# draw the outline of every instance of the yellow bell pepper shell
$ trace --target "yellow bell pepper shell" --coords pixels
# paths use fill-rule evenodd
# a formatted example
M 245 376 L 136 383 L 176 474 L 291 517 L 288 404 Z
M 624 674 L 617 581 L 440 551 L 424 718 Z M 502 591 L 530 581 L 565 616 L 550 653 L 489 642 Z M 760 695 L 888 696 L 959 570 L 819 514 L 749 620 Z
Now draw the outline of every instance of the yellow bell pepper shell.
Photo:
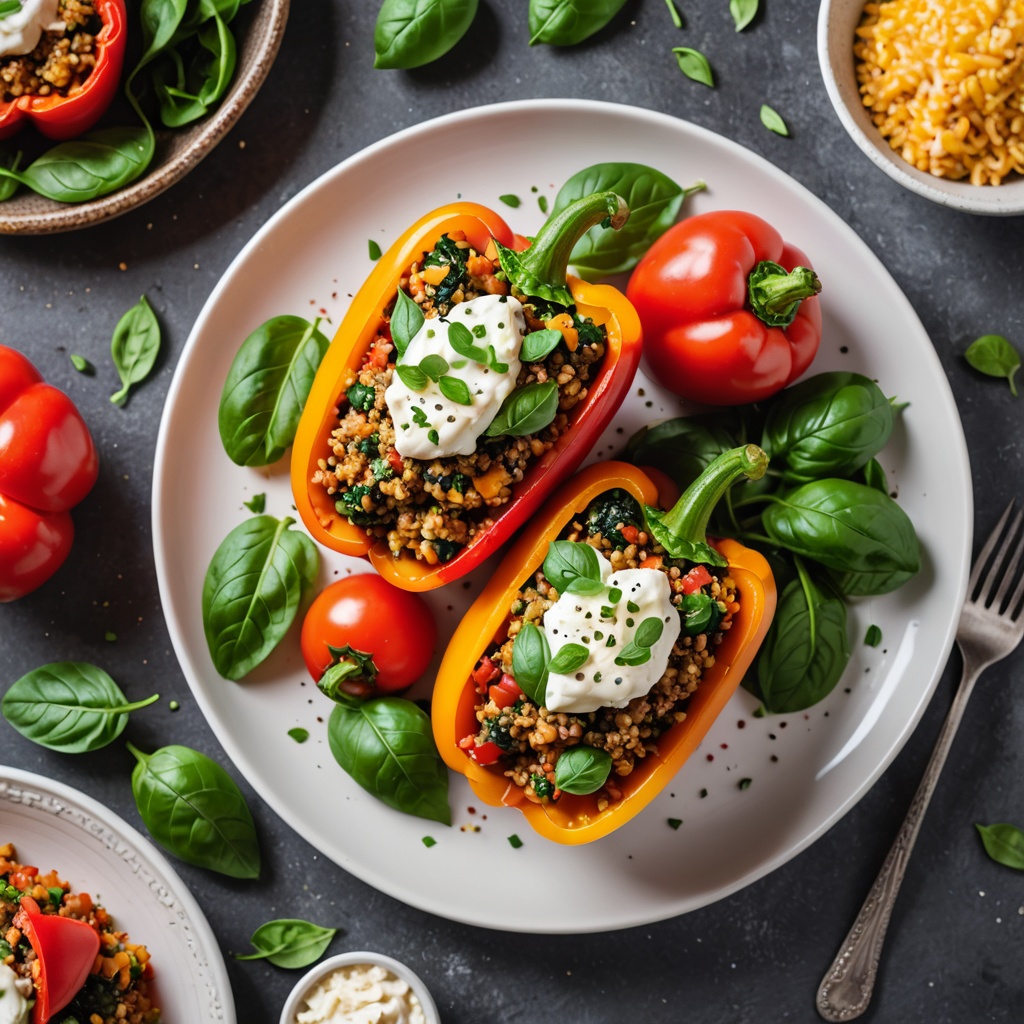
M 686 718 L 659 737 L 657 753 L 639 760 L 630 775 L 615 780 L 623 797 L 600 810 L 596 794 L 585 796 L 562 794 L 556 802 L 533 802 L 501 773 L 500 763 L 492 767 L 476 763 L 458 743 L 479 729 L 474 710 L 480 697 L 470 676 L 486 649 L 505 636 L 510 607 L 519 589 L 542 565 L 551 541 L 600 494 L 617 487 L 626 490 L 643 505 L 658 505 L 657 487 L 641 470 L 621 462 L 608 462 L 590 466 L 562 485 L 512 547 L 462 621 L 449 643 L 435 682 L 431 711 L 435 741 L 447 766 L 466 776 L 474 793 L 489 806 L 517 805 L 536 832 L 563 845 L 581 845 L 609 834 L 639 813 L 671 780 L 699 744 L 740 683 L 768 630 L 776 606 L 776 589 L 771 570 L 762 555 L 732 540 L 718 540 L 713 544 L 729 561 L 729 574 L 736 583 L 739 608 L 696 692 L 685 701 Z

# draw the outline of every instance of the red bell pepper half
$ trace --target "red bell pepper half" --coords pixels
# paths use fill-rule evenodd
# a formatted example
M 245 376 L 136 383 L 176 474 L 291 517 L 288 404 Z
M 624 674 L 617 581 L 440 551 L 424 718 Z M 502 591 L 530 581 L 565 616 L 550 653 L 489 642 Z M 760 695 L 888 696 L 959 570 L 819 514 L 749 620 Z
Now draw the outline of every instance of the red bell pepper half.
M 93 5 L 102 25 L 94 40 L 95 64 L 82 84 L 65 93 L 57 89 L 46 95 L 27 93 L 4 102 L 0 97 L 0 139 L 14 135 L 27 123 L 34 125 L 39 132 L 53 140 L 68 140 L 82 134 L 95 124 L 110 105 L 119 86 L 127 38 L 125 0 L 93 0 Z
M 56 572 L 70 551 L 74 531 L 69 510 L 86 496 L 98 477 L 98 457 L 88 428 L 70 397 L 44 381 L 32 363 L 15 349 L 0 345 L 0 602 L 12 601 L 34 590 Z

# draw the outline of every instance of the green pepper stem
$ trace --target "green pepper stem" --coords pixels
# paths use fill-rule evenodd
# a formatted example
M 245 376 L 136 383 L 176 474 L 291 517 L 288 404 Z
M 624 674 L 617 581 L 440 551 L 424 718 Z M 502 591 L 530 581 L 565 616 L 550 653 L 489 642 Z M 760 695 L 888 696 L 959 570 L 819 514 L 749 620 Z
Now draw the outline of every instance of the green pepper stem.
M 735 481 L 744 476 L 752 480 L 760 479 L 764 475 L 768 465 L 768 456 L 759 446 L 748 444 L 727 451 L 719 455 L 686 489 L 673 508 L 661 518 L 661 525 L 680 541 L 696 544 L 705 544 L 709 520 L 715 507 Z
M 795 318 L 801 301 L 821 292 L 821 284 L 816 274 L 810 268 L 799 266 L 788 272 L 780 265 L 771 261 L 761 261 L 751 272 L 748 279 L 748 303 L 751 310 L 757 317 L 770 326 L 787 328 Z

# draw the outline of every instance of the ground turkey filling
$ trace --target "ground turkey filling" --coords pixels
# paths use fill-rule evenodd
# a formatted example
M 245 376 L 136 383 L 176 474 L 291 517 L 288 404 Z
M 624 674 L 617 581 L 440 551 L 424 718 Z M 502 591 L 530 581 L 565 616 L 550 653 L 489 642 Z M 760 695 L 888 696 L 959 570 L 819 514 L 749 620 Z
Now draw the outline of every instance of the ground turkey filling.
M 14 845 L 0 843 L 0 960 L 20 977 L 34 982 L 39 969 L 35 953 L 14 922 L 20 898 L 25 894 L 34 898 L 42 912 L 85 921 L 99 934 L 101 945 L 93 969 L 82 990 L 68 1006 L 51 1017 L 51 1024 L 158 1024 L 161 1012 L 154 1007 L 149 992 L 149 977 L 152 972 L 146 947 L 132 943 L 124 932 L 115 931 L 106 909 L 96 904 L 88 893 L 72 893 L 68 884 L 54 870 L 41 875 L 37 868 L 17 863 Z
M 67 26 L 65 31 L 43 32 L 34 50 L 30 54 L 0 57 L 0 100 L 7 103 L 24 95 L 47 96 L 56 93 L 68 95 L 82 86 L 95 66 L 95 38 L 102 27 L 102 23 L 93 5 L 82 0 L 62 0 L 58 7 L 57 18 Z
M 542 363 L 523 363 L 515 387 L 554 380 L 558 386 L 558 411 L 553 421 L 538 433 L 525 436 L 480 437 L 473 455 L 422 460 L 400 457 L 395 446 L 395 428 L 383 397 L 394 371 L 393 347 L 385 321 L 354 383 L 348 387 L 338 406 L 339 425 L 332 433 L 330 455 L 320 461 L 312 480 L 336 498 L 336 510 L 375 539 L 385 538 L 393 554 L 408 552 L 430 564 L 446 562 L 492 522 L 491 513 L 510 501 L 531 460 L 545 453 L 570 426 L 572 409 L 587 396 L 587 383 L 605 352 L 605 331 L 571 309 L 540 304 L 516 295 L 524 304 L 527 333 L 547 328 L 560 330 L 564 339 Z M 418 303 L 426 318 L 445 316 L 454 305 L 487 294 L 511 294 L 497 261 L 475 251 L 457 231 L 441 237 L 436 248 L 421 261 L 412 264 L 400 286 Z
M 704 672 L 714 664 L 715 652 L 739 607 L 735 582 L 722 570 L 709 570 L 710 581 L 698 589 L 717 602 L 716 624 L 708 631 L 689 636 L 684 628 L 672 650 L 664 673 L 648 693 L 621 708 L 607 707 L 588 713 L 557 713 L 534 705 L 525 695 L 506 706 L 499 682 L 512 680 L 512 642 L 524 624 L 540 625 L 545 612 L 559 596 L 539 570 L 511 602 L 506 641 L 491 648 L 478 664 L 473 676 L 481 697 L 475 709 L 479 730 L 460 744 L 469 754 L 476 746 L 491 742 L 502 748 L 502 756 L 495 766 L 533 801 L 557 800 L 560 794 L 554 784 L 556 760 L 565 749 L 582 744 L 606 751 L 612 758 L 611 774 L 596 797 L 600 810 L 622 797 L 617 781 L 631 773 L 638 762 L 656 750 L 658 736 L 685 718 L 685 700 L 696 691 Z M 669 576 L 673 604 L 680 605 L 693 587 L 693 563 L 670 560 L 643 530 L 639 506 L 622 492 L 611 492 L 616 504 L 600 506 L 596 501 L 584 516 L 572 523 L 564 538 L 589 543 L 609 559 L 614 570 L 656 566 Z M 614 524 L 608 519 L 608 507 L 626 511 Z

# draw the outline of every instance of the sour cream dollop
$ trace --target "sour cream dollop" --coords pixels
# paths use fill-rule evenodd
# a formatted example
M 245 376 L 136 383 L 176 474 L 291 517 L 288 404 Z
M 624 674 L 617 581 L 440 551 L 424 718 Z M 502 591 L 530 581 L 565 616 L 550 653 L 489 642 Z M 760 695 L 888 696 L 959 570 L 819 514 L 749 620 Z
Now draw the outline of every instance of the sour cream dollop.
M 545 702 L 548 709 L 556 712 L 585 713 L 604 707 L 624 707 L 630 700 L 648 693 L 665 672 L 672 649 L 683 627 L 678 611 L 671 601 L 672 592 L 668 577 L 661 570 L 640 568 L 615 571 L 606 557 L 599 556 L 602 580 L 608 588 L 595 595 L 564 593 L 543 615 L 543 625 L 553 658 L 567 644 L 576 644 L 587 648 L 589 655 L 580 667 L 569 673 L 549 672 Z M 650 647 L 650 657 L 641 664 L 615 664 L 636 638 L 640 625 L 651 618 L 662 622 L 660 636 Z
M 445 396 L 443 383 L 428 378 L 422 388 L 415 390 L 403 381 L 396 370 L 384 398 L 395 428 L 397 452 L 402 456 L 425 460 L 475 453 L 478 438 L 493 421 L 506 397 L 513 391 L 520 368 L 519 354 L 526 327 L 522 304 L 511 296 L 487 295 L 454 305 L 446 318 L 428 318 L 410 342 L 400 360 L 400 366 L 417 367 L 429 356 L 441 357 L 450 367 L 445 375 L 465 385 L 472 404 L 464 404 Z M 489 355 L 486 362 L 477 361 L 452 347 L 449 328 L 458 324 L 468 329 L 474 347 Z M 504 364 L 508 369 L 496 369 L 494 364 Z
M 0 57 L 30 54 L 36 47 L 43 32 L 48 31 L 65 32 L 66 24 L 57 18 L 58 0 L 22 0 L 22 8 L 4 17 L 0 17 Z
M 30 999 L 32 995 L 32 983 L 27 979 L 19 978 L 11 968 L 5 964 L 0 964 L 0 1024 L 29 1024 Z

